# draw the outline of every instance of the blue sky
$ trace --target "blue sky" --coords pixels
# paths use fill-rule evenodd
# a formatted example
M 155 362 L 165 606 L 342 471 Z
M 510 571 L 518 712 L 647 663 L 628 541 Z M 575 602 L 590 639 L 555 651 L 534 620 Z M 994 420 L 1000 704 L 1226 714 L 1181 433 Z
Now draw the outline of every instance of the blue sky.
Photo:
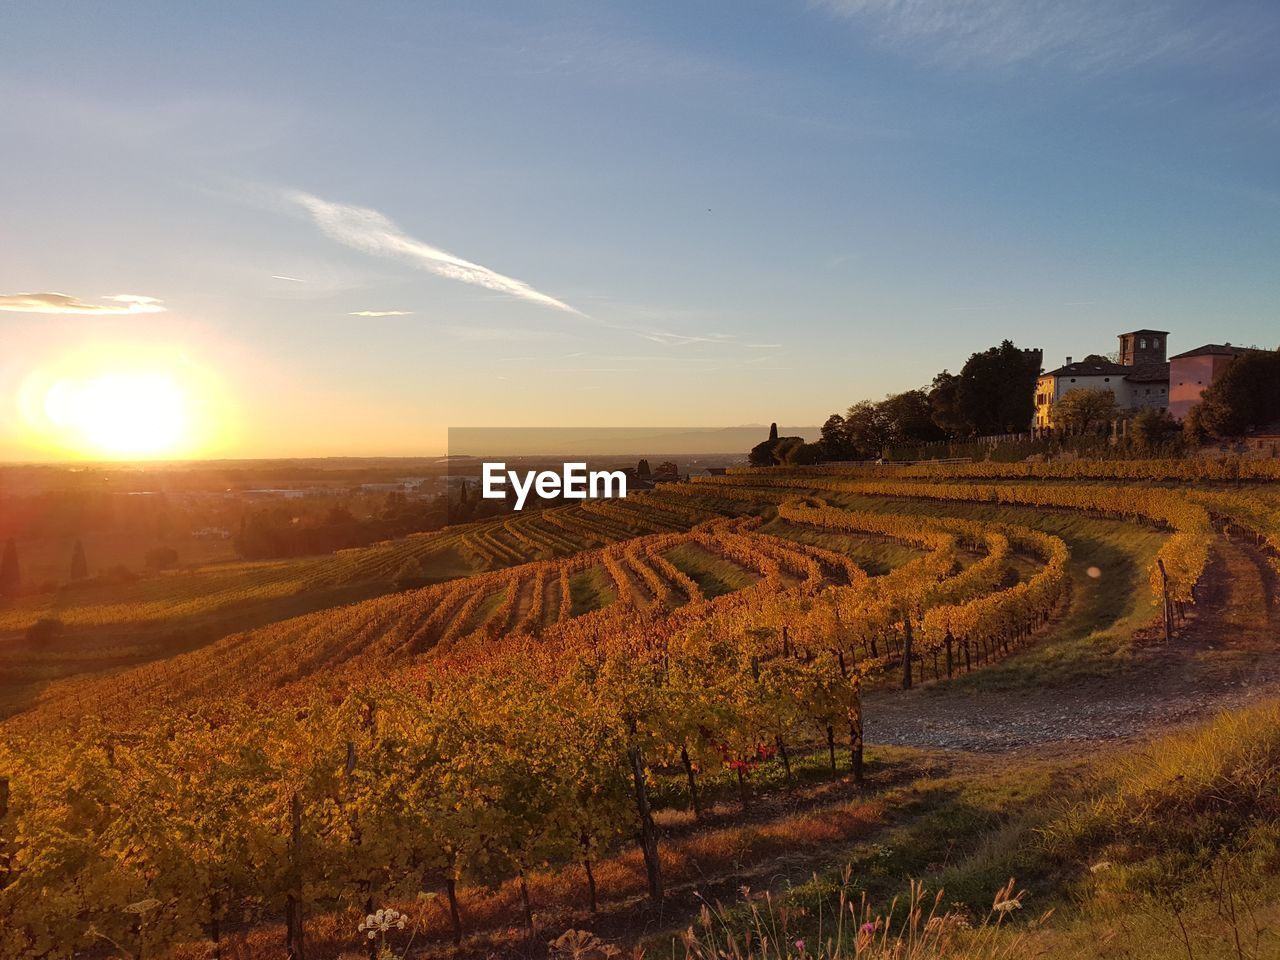
M 449 425 L 816 423 L 853 401 L 919 385 L 1003 337 L 1046 350 L 1046 362 L 1114 349 L 1116 332 L 1141 327 L 1169 329 L 1174 352 L 1216 339 L 1276 346 L 1280 334 L 1280 5 L 1261 3 L 832 0 L 810 3 L 526 3 L 6 4 L 0 14 L 0 337 L 0 458 L 39 456 L 39 438 L 20 426 L 31 392 L 68 369 L 144 355 L 212 395 L 226 428 L 201 452 L 234 455 L 435 453 Z M 49 292 L 72 300 L 23 302 L 16 295 Z

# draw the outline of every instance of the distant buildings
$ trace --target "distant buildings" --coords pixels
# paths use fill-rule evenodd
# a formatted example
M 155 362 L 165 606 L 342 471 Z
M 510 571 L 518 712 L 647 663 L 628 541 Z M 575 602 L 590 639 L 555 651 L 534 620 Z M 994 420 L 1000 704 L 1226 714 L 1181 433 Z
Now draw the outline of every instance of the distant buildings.
M 1148 407 L 1167 410 L 1170 402 L 1170 363 L 1166 360 L 1167 332 L 1156 330 L 1139 330 L 1119 335 L 1119 363 L 1099 358 L 1092 358 L 1077 362 L 1068 357 L 1064 366 L 1042 374 L 1037 381 L 1035 404 L 1035 428 L 1042 429 L 1053 427 L 1053 407 L 1065 394 L 1078 389 L 1107 389 L 1115 395 L 1117 406 L 1123 410 L 1136 410 Z
M 1181 421 L 1200 400 L 1205 389 L 1214 382 L 1237 356 L 1258 349 L 1222 344 L 1207 344 L 1166 359 L 1168 332 L 1156 330 L 1139 330 L 1119 335 L 1118 363 L 1098 358 L 1077 362 L 1068 357 L 1065 365 L 1041 375 L 1037 383 L 1034 426 L 1038 429 L 1053 428 L 1052 405 L 1074 389 L 1109 389 L 1115 396 L 1120 410 L 1135 411 L 1149 407 L 1165 410 L 1175 419 Z
M 1175 356 L 1171 359 L 1169 409 L 1172 416 L 1182 421 L 1193 406 L 1198 403 L 1205 388 L 1216 380 L 1235 357 L 1257 348 L 1242 348 L 1227 344 L 1208 344 Z

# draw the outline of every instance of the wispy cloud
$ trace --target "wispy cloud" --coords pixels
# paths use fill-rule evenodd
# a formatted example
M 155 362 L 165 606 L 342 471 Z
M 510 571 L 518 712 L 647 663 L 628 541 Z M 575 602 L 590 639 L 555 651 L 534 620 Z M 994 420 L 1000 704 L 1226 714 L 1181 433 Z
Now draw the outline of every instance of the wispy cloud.
M 306 281 L 300 278 L 284 275 L 270 275 L 271 279 L 296 283 L 305 283 Z
M 1056 61 L 1079 73 L 1096 74 L 1164 60 L 1206 62 L 1257 43 L 1256 31 L 1241 30 L 1239 18 L 1249 11 L 1229 2 L 1208 11 L 1182 0 L 1154 4 L 1146 0 L 1082 0 L 1070 3 L 1054 0 L 810 0 L 815 6 L 871 27 L 880 41 L 896 48 L 909 48 L 929 58 L 958 66 L 1009 66 L 1031 62 Z
M 412 311 L 394 310 L 363 310 L 349 313 L 350 316 L 363 317 L 390 317 L 407 316 L 412 315 Z
M 306 210 L 323 233 L 335 241 L 373 255 L 405 261 L 420 269 L 446 278 L 480 287 L 580 316 L 581 311 L 518 280 L 476 263 L 463 259 L 408 235 L 382 213 L 373 209 L 328 201 L 300 191 L 290 191 L 289 199 Z
M 153 297 L 125 294 L 101 297 L 106 303 L 89 303 L 69 295 L 50 292 L 0 295 L 0 311 L 31 313 L 93 315 L 122 315 L 166 312 L 162 301 Z

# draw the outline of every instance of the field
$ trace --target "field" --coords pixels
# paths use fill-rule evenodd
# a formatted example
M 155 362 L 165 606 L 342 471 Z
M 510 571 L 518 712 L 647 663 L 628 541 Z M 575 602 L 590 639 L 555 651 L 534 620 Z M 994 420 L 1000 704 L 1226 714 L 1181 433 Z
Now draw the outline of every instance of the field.
M 604 944 L 686 956 L 1268 957 L 1280 954 L 1274 895 L 1280 788 L 1280 652 L 1273 613 L 1280 546 L 1280 499 L 1269 464 L 1075 461 L 1070 463 L 746 470 L 632 496 L 504 517 L 327 556 L 268 563 L 218 563 L 128 583 L 26 596 L 0 604 L 0 668 L 7 714 L 0 743 L 0 954 L 17 957 L 100 955 L 336 958 L 387 942 L 399 954 L 523 955 L 574 929 L 552 953 L 609 956 Z M 407 923 L 367 940 L 357 925 L 375 907 L 402 910 Z M 41 617 L 64 624 L 58 638 L 34 648 L 23 631 Z

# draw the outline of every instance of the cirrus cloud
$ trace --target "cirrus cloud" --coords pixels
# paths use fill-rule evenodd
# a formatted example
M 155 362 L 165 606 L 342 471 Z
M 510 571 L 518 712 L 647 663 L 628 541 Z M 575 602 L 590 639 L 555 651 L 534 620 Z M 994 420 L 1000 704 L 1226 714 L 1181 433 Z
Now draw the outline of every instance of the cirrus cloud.
M 306 211 L 323 234 L 340 243 L 369 254 L 405 261 L 420 269 L 453 280 L 477 286 L 580 316 L 581 311 L 520 281 L 473 262 L 463 259 L 408 235 L 381 212 L 368 208 L 328 201 L 301 191 L 289 191 L 288 198 Z
M 0 294 L 0 311 L 30 313 L 95 315 L 122 315 L 165 312 L 163 301 L 153 297 L 125 294 L 100 297 L 108 303 L 89 303 L 69 295 L 53 292 Z
M 350 316 L 375 318 L 378 317 L 389 317 L 408 316 L 412 314 L 412 311 L 394 310 L 363 310 L 349 313 Z

